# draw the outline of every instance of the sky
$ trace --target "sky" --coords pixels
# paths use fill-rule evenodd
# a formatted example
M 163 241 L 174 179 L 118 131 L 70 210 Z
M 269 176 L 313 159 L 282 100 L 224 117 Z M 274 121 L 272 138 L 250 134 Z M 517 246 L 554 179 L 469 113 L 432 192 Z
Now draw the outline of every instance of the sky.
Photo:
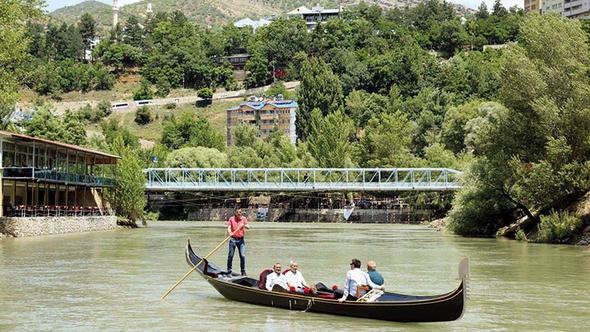
M 46 4 L 48 5 L 46 9 L 50 12 L 63 7 L 68 6 L 75 5 L 86 0 L 46 0 Z M 481 4 L 482 0 L 446 0 L 452 3 L 462 4 L 467 7 L 476 9 Z M 517 5 L 518 7 L 522 8 L 525 0 L 501 0 L 501 3 L 507 8 Z M 126 4 L 137 2 L 141 0 L 118 0 L 119 6 Z M 492 9 L 495 0 L 485 0 L 488 9 Z M 113 1 L 111 0 L 96 0 L 107 4 L 112 5 Z M 313 0 L 310 0 L 310 3 L 313 4 Z M 154 9 L 156 12 L 157 10 L 155 7 Z

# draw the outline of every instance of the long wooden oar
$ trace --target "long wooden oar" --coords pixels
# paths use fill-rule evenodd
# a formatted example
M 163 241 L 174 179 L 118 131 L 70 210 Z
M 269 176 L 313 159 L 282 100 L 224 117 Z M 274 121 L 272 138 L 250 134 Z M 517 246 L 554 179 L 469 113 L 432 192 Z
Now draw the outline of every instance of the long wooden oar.
M 185 279 L 204 262 L 204 260 L 214 253 L 226 242 L 235 234 L 241 229 L 243 228 L 243 224 L 242 227 L 237 228 L 234 232 L 227 237 L 220 243 L 210 252 L 204 257 L 190 270 L 164 294 L 161 298 L 163 300 L 170 293 Z

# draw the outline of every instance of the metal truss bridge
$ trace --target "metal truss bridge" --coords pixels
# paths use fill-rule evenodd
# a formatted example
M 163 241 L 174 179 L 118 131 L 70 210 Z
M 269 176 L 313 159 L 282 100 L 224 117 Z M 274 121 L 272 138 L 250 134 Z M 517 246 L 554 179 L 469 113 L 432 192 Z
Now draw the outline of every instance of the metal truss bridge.
M 450 191 L 462 188 L 459 180 L 461 172 L 446 168 L 292 168 L 151 168 L 143 170 L 147 176 L 146 191 L 155 192 L 188 191 L 211 192 L 215 191 L 224 192 L 232 191 L 243 192 L 285 192 L 308 191 L 324 192 L 333 191 L 377 192 L 396 191 Z

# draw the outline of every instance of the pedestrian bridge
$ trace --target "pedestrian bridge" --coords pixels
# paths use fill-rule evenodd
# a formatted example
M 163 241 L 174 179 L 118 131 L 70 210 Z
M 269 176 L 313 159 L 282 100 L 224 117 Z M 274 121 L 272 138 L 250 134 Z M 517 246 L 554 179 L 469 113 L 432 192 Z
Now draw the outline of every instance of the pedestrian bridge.
M 382 191 L 450 191 L 462 188 L 459 180 L 461 172 L 446 168 L 291 168 L 150 168 L 144 170 L 147 176 L 146 191 L 159 192 L 180 191 L 185 192 L 190 191 L 209 192 L 218 191 L 222 192 L 233 191 L 244 192 L 251 191 L 256 192 L 335 191 L 377 192 Z

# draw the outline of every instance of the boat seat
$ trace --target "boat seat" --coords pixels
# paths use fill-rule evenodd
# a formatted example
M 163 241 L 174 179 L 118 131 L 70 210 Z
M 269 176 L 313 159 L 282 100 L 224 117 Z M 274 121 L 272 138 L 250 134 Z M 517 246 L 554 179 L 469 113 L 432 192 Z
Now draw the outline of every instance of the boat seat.
M 372 288 L 367 285 L 360 285 L 358 286 L 357 287 L 357 293 L 356 295 L 357 299 L 360 298 L 369 291 L 372 290 L 370 289 Z
M 373 302 L 375 301 L 384 294 L 384 291 L 374 288 L 376 289 L 371 289 L 371 290 L 361 297 L 357 299 L 357 302 Z
M 203 259 L 203 264 L 202 262 L 203 268 L 203 274 L 210 276 L 214 278 L 217 278 L 218 276 L 218 274 L 210 271 L 208 270 L 209 264 L 207 260 L 205 259 Z
M 266 284 L 267 276 L 274 271 L 272 270 L 274 269 L 268 268 L 262 271 L 259 278 L 259 288 L 262 289 L 266 289 Z

